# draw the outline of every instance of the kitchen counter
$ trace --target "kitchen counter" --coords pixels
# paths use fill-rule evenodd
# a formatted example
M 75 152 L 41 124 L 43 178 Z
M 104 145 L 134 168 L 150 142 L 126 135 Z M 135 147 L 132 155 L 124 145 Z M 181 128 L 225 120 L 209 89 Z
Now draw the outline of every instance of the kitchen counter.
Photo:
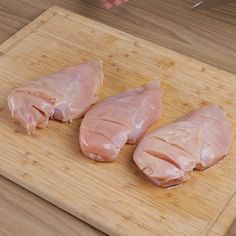
M 119 29 L 180 52 L 228 71 L 236 73 L 235 60 L 236 62 L 236 4 L 230 4 L 209 10 L 204 10 L 197 12 L 191 11 L 190 8 L 197 1 L 181 0 L 178 1 L 174 0 L 131 0 L 129 4 L 111 11 L 107 11 L 101 8 L 99 1 L 91 0 L 41 0 L 40 2 L 36 0 L 2 0 L 0 4 L 0 42 L 4 41 L 51 6 L 56 5 L 73 11 L 77 13 L 104 23 Z M 37 235 L 100 235 L 104 234 L 56 207 L 0 176 L 0 235 Z M 231 236 L 236 235 L 236 227 L 233 227 L 229 235 Z

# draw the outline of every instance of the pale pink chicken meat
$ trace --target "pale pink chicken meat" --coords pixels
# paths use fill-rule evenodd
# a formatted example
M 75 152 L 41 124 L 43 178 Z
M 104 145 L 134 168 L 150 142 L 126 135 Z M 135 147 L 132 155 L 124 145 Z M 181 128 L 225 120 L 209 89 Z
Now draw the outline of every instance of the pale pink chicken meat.
M 103 63 L 99 60 L 93 61 L 66 68 L 62 71 L 43 77 L 29 81 L 24 83 L 14 90 L 11 93 L 8 97 L 8 105 L 14 119 L 19 122 L 27 129 L 28 134 L 33 133 L 36 128 L 43 128 L 47 126 L 49 118 L 55 119 L 62 122 L 68 122 L 80 117 L 90 108 L 90 106 L 98 101 L 97 94 L 103 83 L 104 76 L 103 73 Z
M 108 162 L 114 161 L 117 157 L 122 147 L 127 143 L 136 143 L 137 141 L 147 128 L 160 118 L 162 110 L 162 101 L 161 103 L 162 91 L 160 88 L 160 81 L 155 80 L 142 87 L 130 90 L 120 94 L 105 99 L 92 107 L 86 114 L 82 122 L 80 129 L 80 145 L 84 154 L 92 159 L 99 161 Z
M 155 183 L 163 187 L 168 187 L 181 184 L 189 178 L 189 174 L 193 169 L 200 170 L 204 170 L 214 165 L 222 158 L 228 154 L 233 136 L 232 126 L 227 117 L 225 112 L 215 105 L 209 105 L 190 113 L 184 117 L 149 134 L 141 140 L 134 153 L 133 157 L 134 161 L 139 168 L 147 176 Z

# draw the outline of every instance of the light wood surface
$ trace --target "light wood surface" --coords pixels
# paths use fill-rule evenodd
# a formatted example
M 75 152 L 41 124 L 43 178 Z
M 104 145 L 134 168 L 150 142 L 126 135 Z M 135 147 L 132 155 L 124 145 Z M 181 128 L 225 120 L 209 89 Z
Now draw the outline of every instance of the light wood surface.
M 236 217 L 235 217 L 236 209 L 236 199 L 235 194 L 230 201 L 227 204 L 224 210 L 224 213 L 219 216 L 217 220 L 217 224 L 215 224 L 212 228 L 210 234 L 209 232 L 209 236 L 214 236 L 225 235 L 225 229 L 224 231 L 225 225 L 229 225 L 229 222 L 232 222 L 232 216 L 234 220 L 235 218 L 234 223 L 233 226 L 229 229 L 228 236 L 235 236 L 236 225 L 235 223 Z M 232 213 L 233 211 L 233 215 Z
M 10 36 L 20 29 L 52 5 L 58 5 L 120 29 L 159 44 L 173 49 L 232 72 L 236 73 L 235 60 L 236 50 L 235 50 L 236 28 L 235 22 L 236 18 L 236 4 L 232 3 L 219 7 L 192 13 L 190 8 L 197 1 L 183 0 L 154 0 L 132 0 L 127 4 L 120 8 L 116 8 L 111 11 L 106 11 L 102 9 L 99 0 L 1 0 L 0 5 L 0 42 L 4 41 Z M 235 226 L 232 235 L 236 235 L 236 223 Z
M 177 189 L 167 190 L 156 187 L 145 179 L 137 170 L 133 163 L 131 158 L 134 146 L 127 145 L 122 152 L 118 161 L 112 164 L 98 164 L 83 157 L 79 150 L 78 140 L 79 120 L 67 125 L 56 122 L 50 122 L 49 127 L 36 133 L 33 137 L 29 137 L 19 131 L 18 127 L 11 120 L 6 104 L 6 96 L 14 87 L 26 80 L 61 69 L 68 65 L 99 57 L 104 60 L 106 81 L 100 96 L 105 97 L 145 83 L 152 79 L 160 78 L 165 92 L 164 102 L 165 106 L 165 112 L 162 121 L 157 124 L 158 126 L 168 122 L 196 108 L 209 102 L 213 102 L 222 106 L 228 113 L 235 127 L 236 114 L 235 109 L 236 99 L 235 90 L 236 84 L 235 75 L 228 73 L 182 55 L 87 19 L 63 10 L 52 8 L 1 46 L 0 69 L 1 86 L 0 97 L 1 116 L 0 121 L 0 135 L 1 143 L 0 170 L 3 175 L 83 220 L 109 234 L 116 235 L 198 235 L 211 233 L 213 228 L 218 234 L 226 233 L 236 214 L 235 209 L 227 206 L 234 200 L 235 194 L 236 143 L 234 141 L 230 156 L 213 168 L 203 173 L 194 173 L 190 181 Z
M 51 235 L 56 236 L 82 236 L 86 235 L 91 236 L 104 236 L 104 234 L 79 220 L 71 215 L 67 214 L 59 208 L 54 207 L 38 197 L 26 191 L 20 187 L 0 176 L 0 220 L 0 236 L 17 236 L 15 235 L 23 236 L 40 236 L 44 235 L 47 236 Z
M 104 11 L 101 7 L 98 0 L 43 0 L 39 1 L 33 0 L 1 0 L 0 5 L 0 42 L 4 41 L 40 14 L 50 6 L 54 5 L 58 5 L 97 20 L 157 43 L 192 56 L 230 71 L 236 72 L 236 68 L 234 64 L 235 58 L 235 48 L 232 48 L 232 41 L 234 47 L 234 42 L 236 38 L 235 22 L 236 18 L 236 8 L 234 3 L 208 10 L 201 11 L 193 13 L 190 9 L 191 5 L 197 1 L 181 0 L 178 1 L 174 0 L 131 0 L 128 5 L 108 11 Z M 186 40 L 188 34 L 200 39 L 191 44 L 191 38 Z M 9 221 L 8 233 L 14 228 L 14 222 L 12 222 L 12 228 Z M 236 235 L 236 223 L 232 230 L 231 236 Z M 173 37 L 176 28 L 180 37 Z M 50 227 L 57 228 L 58 224 L 56 222 Z M 181 38 L 185 39 L 186 44 L 181 44 Z M 218 56 L 214 57 L 215 49 L 217 49 Z M 2 185 L 8 185 L 8 181 L 4 181 Z M 211 36 L 213 30 L 216 37 Z M 32 197 L 32 201 L 38 201 L 38 200 Z M 19 189 L 15 187 L 16 194 Z M 53 208 L 53 206 L 47 203 L 49 207 Z M 185 34 L 181 33 L 184 28 Z M 231 49 L 229 49 L 228 45 L 231 45 Z M 24 202 L 22 202 L 22 207 L 24 206 Z M 67 217 L 67 213 L 63 214 Z M 28 194 L 25 190 L 25 194 Z M 201 50 L 197 49 L 204 48 Z

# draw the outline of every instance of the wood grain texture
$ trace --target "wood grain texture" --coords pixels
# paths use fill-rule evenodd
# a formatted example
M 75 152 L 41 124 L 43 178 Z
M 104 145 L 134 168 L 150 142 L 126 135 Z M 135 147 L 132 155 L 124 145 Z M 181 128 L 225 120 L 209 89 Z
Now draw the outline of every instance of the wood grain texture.
M 73 11 L 80 14 L 104 23 L 119 29 L 156 43 L 165 47 L 170 48 L 226 70 L 236 73 L 235 60 L 236 62 L 236 3 L 234 3 L 206 10 L 196 11 L 192 11 L 191 8 L 198 0 L 130 0 L 130 2 L 122 7 L 107 11 L 101 8 L 100 0 L 0 0 L 0 40 L 4 40 L 28 23 L 52 5 L 57 5 Z
M 104 236 L 104 234 L 65 212 L 55 207 L 43 200 L 2 177 L 0 177 L 0 235 L 3 236 L 40 236 L 44 235 L 47 236 L 53 235 L 54 236 L 82 236 L 86 235 L 91 236 Z
M 43 0 L 39 1 L 35 0 L 0 0 L 0 42 L 4 41 L 40 14 L 51 5 L 59 5 L 63 7 L 118 28 L 162 45 L 168 47 L 222 68 L 226 69 L 235 73 L 236 69 L 234 65 L 235 59 L 235 48 L 228 49 L 228 46 L 234 46 L 236 37 L 235 24 L 236 15 L 235 4 L 231 4 L 216 8 L 193 13 L 190 9 L 190 6 L 197 1 L 182 0 L 178 1 L 173 0 L 169 1 L 163 0 L 131 0 L 129 4 L 109 12 L 105 11 L 101 8 L 98 0 Z M 232 234 L 236 236 L 236 227 Z M 194 42 L 191 42 L 191 37 L 194 37 Z M 176 37 L 176 33 L 181 37 Z M 213 36 L 210 32 L 214 32 Z M 216 51 L 218 55 L 215 55 Z
M 159 44 L 166 47 L 173 49 L 226 70 L 236 73 L 235 61 L 236 57 L 236 49 L 235 45 L 236 35 L 236 4 L 234 3 L 212 9 L 195 12 L 190 10 L 191 6 L 197 1 L 183 0 L 154 0 L 132 0 L 126 5 L 108 12 L 101 8 L 99 0 L 43 0 L 39 1 L 35 0 L 0 0 L 0 42 L 4 41 L 52 5 L 58 5 L 83 15 L 102 22 L 117 28 Z M 236 236 L 236 228 L 234 233 Z
M 145 83 L 151 79 L 160 78 L 165 92 L 164 100 L 165 110 L 162 121 L 157 126 L 162 125 L 202 105 L 211 102 L 221 105 L 228 113 L 235 127 L 236 114 L 235 109 L 236 99 L 235 90 L 236 84 L 235 75 L 231 74 L 156 45 L 63 10 L 53 8 L 44 14 L 1 46 L 0 69 L 1 86 L 0 93 L 0 105 L 1 109 L 0 124 L 0 141 L 2 145 L 0 159 L 0 170 L 2 174 L 24 187 L 107 233 L 114 235 L 198 235 L 211 233 L 214 228 L 219 234 L 226 233 L 233 221 L 235 212 L 229 207 L 229 212 L 224 210 L 233 198 L 235 193 L 236 143 L 234 142 L 230 155 L 217 166 L 203 173 L 193 173 L 191 180 L 180 188 L 169 190 L 158 188 L 145 179 L 137 170 L 132 161 L 132 153 L 135 146 L 128 145 L 122 150 L 119 160 L 112 164 L 97 163 L 84 158 L 79 149 L 78 138 L 79 120 L 67 125 L 56 122 L 51 122 L 48 128 L 37 132 L 32 138 L 18 131 L 20 130 L 11 120 L 6 104 L 6 96 L 14 87 L 26 80 L 61 69 L 68 65 L 99 57 L 104 60 L 106 80 L 100 96 L 105 97 Z M 231 216 L 230 220 L 218 227 L 219 221 L 225 214 Z
M 230 227 L 228 234 L 230 236 L 234 236 L 236 235 L 235 232 L 236 226 L 235 222 L 236 218 L 236 196 L 235 193 L 227 204 L 224 210 L 224 213 L 220 215 L 219 216 L 216 222 L 217 222 L 212 228 L 209 234 L 209 236 L 214 236 L 225 235 L 225 230 L 224 230 L 226 225 L 229 226 L 232 224 L 232 219 L 234 220 L 234 224 Z

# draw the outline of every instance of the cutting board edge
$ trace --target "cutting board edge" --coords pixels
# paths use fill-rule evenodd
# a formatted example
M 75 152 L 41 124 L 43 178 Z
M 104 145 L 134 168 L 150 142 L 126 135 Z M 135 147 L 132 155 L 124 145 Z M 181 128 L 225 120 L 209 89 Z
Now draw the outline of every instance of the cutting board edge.
M 184 54 L 169 48 L 161 46 L 160 45 L 147 40 L 136 36 L 126 32 L 97 21 L 94 20 L 76 13 L 62 8 L 57 6 L 54 6 L 50 8 L 44 13 L 48 12 L 55 15 L 55 13 L 62 16 L 67 17 L 76 21 L 78 21 L 78 18 L 80 18 L 80 22 L 82 21 L 83 23 L 91 26 L 95 24 L 102 30 L 110 33 L 123 38 L 124 40 L 128 40 L 126 39 L 131 37 L 134 42 L 138 41 L 146 45 L 152 49 L 156 50 L 156 49 L 164 51 L 167 54 L 173 54 L 173 56 L 180 56 L 183 58 L 191 60 L 193 64 L 196 62 L 200 63 L 204 66 L 205 65 L 207 65 L 208 69 L 210 67 L 215 70 L 226 73 L 232 76 L 232 75 L 236 77 L 236 74 L 233 73 L 219 68 L 217 67 L 202 61 L 193 57 L 188 56 Z
M 20 181 L 20 179 L 15 177 L 14 175 L 11 175 L 0 168 L 0 176 L 4 177 L 5 178 L 18 185 L 24 189 L 41 198 L 53 205 L 66 212 L 77 218 L 86 224 L 90 225 L 95 228 L 108 235 L 121 236 L 123 235 L 117 234 L 115 235 L 113 230 L 109 229 L 109 227 L 104 227 L 104 225 L 99 222 L 94 221 L 89 218 L 87 218 L 83 215 L 82 214 L 78 214 L 77 211 L 72 209 L 68 204 L 68 206 L 62 202 L 58 201 L 41 191 L 39 191 L 31 184 L 26 182 Z
M 222 235 L 222 236 L 227 235 L 229 231 L 234 223 L 236 219 L 236 192 L 234 192 L 234 193 L 228 202 L 225 206 L 223 210 L 218 216 L 215 222 L 209 228 L 205 230 L 204 234 L 207 236 Z M 222 224 L 224 224 L 224 228 L 220 226 L 222 226 Z M 230 216 L 233 215 L 233 217 Z
M 59 8 L 54 6 L 52 7 L 51 7 L 47 10 L 41 14 L 36 18 L 13 35 L 1 44 L 0 45 L 0 55 L 2 55 L 6 52 L 12 48 L 29 35 L 33 32 L 35 31 L 47 22 L 53 17 L 57 14 L 57 10 L 56 12 L 55 9 L 59 10 Z
M 96 24 L 101 30 L 106 31 L 110 33 L 123 38 L 123 39 L 132 38 L 132 40 L 137 41 L 149 46 L 152 50 L 157 48 L 163 51 L 168 54 L 173 54 L 190 60 L 194 63 L 197 62 L 203 65 L 207 65 L 208 69 L 209 67 L 215 70 L 226 73 L 232 76 L 236 76 L 235 74 L 206 63 L 202 61 L 186 55 L 172 49 L 167 48 L 159 45 L 147 40 L 128 33 L 112 27 L 100 22 L 98 22 L 87 17 L 78 14 L 69 10 L 67 10 L 57 6 L 52 6 L 16 33 L 14 34 L 8 39 L 0 45 L 0 56 L 12 48 L 30 34 L 35 31 L 50 20 L 52 18 L 57 15 L 71 18 L 77 21 L 78 17 L 82 22 L 91 25 Z

